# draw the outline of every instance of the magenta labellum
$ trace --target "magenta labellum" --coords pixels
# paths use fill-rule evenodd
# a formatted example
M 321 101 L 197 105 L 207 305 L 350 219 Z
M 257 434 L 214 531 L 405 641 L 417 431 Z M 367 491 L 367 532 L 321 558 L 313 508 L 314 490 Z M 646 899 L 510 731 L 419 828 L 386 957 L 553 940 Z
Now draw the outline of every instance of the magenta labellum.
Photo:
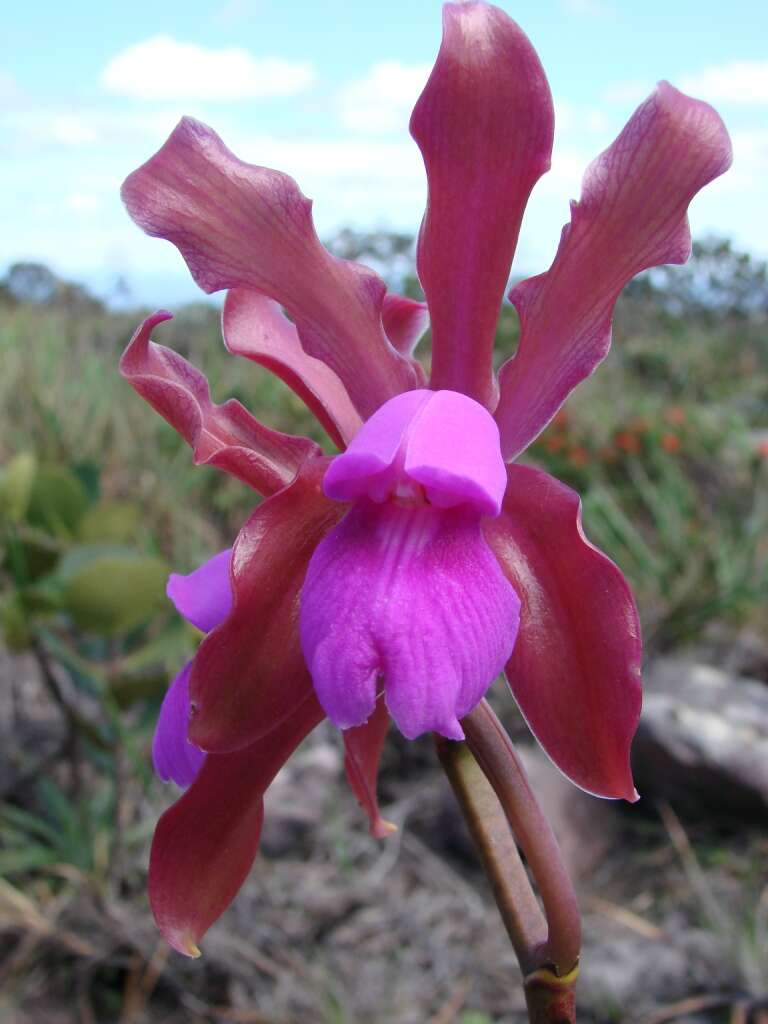
M 465 736 L 459 722 L 481 699 L 512 653 L 519 623 L 520 601 L 485 540 L 480 524 L 482 517 L 499 515 L 506 484 L 506 470 L 500 454 L 498 428 L 486 409 L 467 396 L 448 391 L 416 390 L 391 399 L 369 419 L 344 453 L 332 461 L 322 485 L 327 497 L 355 503 L 341 523 L 320 542 L 310 562 L 302 594 L 300 624 L 302 647 L 320 703 L 333 722 L 343 729 L 364 724 L 373 712 L 380 688 L 393 719 L 407 738 L 432 730 L 455 740 Z

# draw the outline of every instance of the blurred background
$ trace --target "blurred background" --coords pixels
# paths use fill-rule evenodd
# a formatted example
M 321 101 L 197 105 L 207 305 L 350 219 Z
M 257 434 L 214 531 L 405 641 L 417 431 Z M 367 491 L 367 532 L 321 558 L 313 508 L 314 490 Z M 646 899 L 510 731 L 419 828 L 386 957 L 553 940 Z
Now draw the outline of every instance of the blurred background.
M 118 201 L 121 179 L 157 149 L 182 113 L 210 122 L 240 157 L 290 172 L 313 200 L 318 231 L 335 254 L 370 264 L 396 288 L 418 297 L 412 246 L 426 195 L 420 158 L 406 123 L 439 46 L 439 3 L 370 5 L 242 0 L 112 4 L 39 2 L 3 7 L 0 23 L 0 1023 L 25 1024 L 184 1022 L 479 1024 L 525 1021 L 518 969 L 429 742 L 388 741 L 381 780 L 383 810 L 400 831 L 381 845 L 368 837 L 364 817 L 345 787 L 340 737 L 321 726 L 278 778 L 269 796 L 261 857 L 232 909 L 209 933 L 198 962 L 177 957 L 156 934 L 145 896 L 147 854 L 154 822 L 178 791 L 153 779 L 149 749 L 162 693 L 200 638 L 174 615 L 163 594 L 168 569 L 186 572 L 232 541 L 255 500 L 245 487 L 215 470 L 192 467 L 189 449 L 117 376 L 118 357 L 139 320 L 158 305 L 176 313 L 155 335 L 205 371 L 217 402 L 235 396 L 271 426 L 326 441 L 300 401 L 264 370 L 224 355 L 217 300 L 198 293 L 176 249 L 135 229 Z M 520 746 L 580 890 L 586 930 L 580 1020 L 598 1021 L 768 1022 L 768 403 L 768 217 L 764 195 L 768 161 L 768 12 L 749 0 L 720 5 L 602 0 L 501 3 L 529 34 L 550 77 L 558 117 L 553 168 L 534 192 L 513 272 L 516 278 L 546 270 L 584 169 L 661 77 L 718 107 L 734 138 L 735 165 L 691 206 L 694 256 L 686 267 L 663 268 L 636 279 L 619 300 L 612 353 L 525 455 L 582 493 L 586 534 L 621 565 L 638 595 L 646 642 L 646 703 L 634 759 L 642 802 L 630 808 L 588 798 L 563 781 L 536 750 L 501 683 L 493 704 Z M 505 306 L 497 333 L 499 364 L 516 350 L 517 316 Z M 429 363 L 429 337 L 418 352 Z

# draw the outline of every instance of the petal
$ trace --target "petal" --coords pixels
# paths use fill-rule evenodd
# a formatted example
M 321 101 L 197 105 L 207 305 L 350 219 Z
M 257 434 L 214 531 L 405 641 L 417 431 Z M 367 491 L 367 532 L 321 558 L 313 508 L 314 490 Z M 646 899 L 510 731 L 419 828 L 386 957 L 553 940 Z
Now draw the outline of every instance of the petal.
M 331 256 L 318 240 L 311 218 L 311 204 L 288 175 L 239 161 L 209 127 L 184 117 L 159 152 L 125 181 L 122 194 L 130 215 L 146 233 L 168 239 L 178 247 L 198 284 L 208 293 L 225 288 L 246 287 L 265 294 L 285 308 L 297 328 L 305 353 L 321 360 L 340 378 L 360 416 L 366 419 L 385 399 L 419 384 L 421 377 L 415 364 L 399 355 L 386 339 L 381 319 L 386 286 L 373 271 Z
M 409 438 L 404 467 L 406 475 L 423 486 L 430 501 L 441 507 L 449 507 L 461 501 L 473 506 L 479 514 L 493 516 L 499 513 L 506 485 L 506 472 L 501 456 L 498 429 L 493 419 L 484 407 L 465 395 L 449 391 L 437 391 L 420 413 Z
M 172 682 L 163 700 L 152 744 L 152 754 L 155 771 L 159 778 L 166 782 L 171 780 L 181 787 L 187 787 L 194 781 L 207 756 L 188 741 L 189 713 L 190 709 L 188 683 L 192 664 L 191 660 Z
M 392 345 L 403 355 L 410 356 L 421 338 L 429 326 L 429 312 L 427 304 L 392 293 L 386 293 L 382 309 L 382 318 L 385 331 Z
M 290 487 L 261 504 L 242 529 L 233 547 L 232 572 L 233 608 L 227 619 L 204 639 L 195 658 L 190 684 L 193 713 L 188 735 L 202 750 L 224 752 L 248 746 L 277 726 L 308 698 L 312 687 L 299 644 L 298 627 L 299 595 L 309 560 L 318 542 L 343 514 L 344 508 L 322 496 L 321 481 L 328 460 L 307 463 Z
M 415 417 L 430 400 L 433 393 L 423 388 L 404 393 L 386 402 L 363 426 L 343 454 L 334 458 L 324 478 L 323 488 L 326 495 L 336 501 L 351 501 L 366 495 L 382 501 L 397 484 L 396 460 L 401 447 L 406 443 L 408 432 Z
M 520 604 L 483 537 L 477 517 L 468 512 L 360 500 L 318 546 L 309 565 L 301 599 L 301 642 L 318 698 L 332 721 L 343 729 L 364 724 L 374 712 L 381 677 L 388 709 L 403 734 L 410 739 L 431 730 L 453 739 L 464 738 L 459 720 L 479 702 L 505 663 L 514 644 Z
M 344 453 L 334 459 L 324 479 L 324 492 L 337 501 L 352 501 L 364 496 L 379 502 L 402 493 L 404 486 L 416 484 L 423 488 L 429 502 L 441 508 L 464 504 L 473 508 L 480 515 L 498 515 L 506 484 L 506 471 L 500 452 L 498 428 L 488 410 L 466 395 L 447 391 L 413 390 L 389 400 L 363 426 Z
M 175 428 L 192 448 L 196 464 L 213 465 L 232 474 L 264 495 L 269 495 L 279 490 L 291 481 L 304 460 L 320 452 L 319 447 L 306 438 L 294 437 L 271 430 L 256 421 L 238 401 L 232 399 L 219 406 L 211 401 L 208 384 L 204 376 L 181 356 L 169 349 L 151 342 L 150 333 L 158 324 L 172 318 L 170 313 L 158 312 L 146 319 L 136 331 L 120 361 L 120 372 L 132 387 Z
M 485 523 L 485 534 L 504 571 L 522 599 L 520 633 L 506 672 L 517 702 L 535 736 L 560 770 L 580 787 L 599 796 L 636 799 L 629 762 L 630 744 L 637 726 L 641 703 L 641 647 L 639 618 L 630 588 L 618 568 L 586 539 L 582 530 L 579 497 L 575 492 L 542 471 L 523 466 L 509 466 L 509 484 L 501 517 Z
M 201 631 L 207 633 L 222 622 L 229 614 L 232 604 L 232 594 L 230 580 L 230 568 L 232 549 L 225 549 L 204 563 L 190 574 L 184 575 L 174 573 L 170 575 L 166 589 L 167 594 L 177 610 L 184 618 Z
M 149 898 L 158 927 L 173 948 L 189 956 L 199 955 L 197 944 L 201 937 L 232 901 L 249 871 L 258 847 L 263 817 L 263 795 L 277 772 L 297 746 L 323 717 L 315 699 L 310 697 L 289 719 L 254 746 L 231 754 L 208 756 L 200 773 L 188 791 L 161 816 L 156 829 L 151 850 L 149 873 Z
M 243 287 L 228 292 L 223 311 L 223 333 L 226 346 L 231 353 L 247 357 L 270 370 L 292 388 L 313 413 L 339 447 L 343 448 L 359 429 L 361 421 L 340 379 L 324 362 L 309 355 L 303 350 L 296 326 L 284 316 L 278 304 L 260 293 Z
M 551 419 L 573 388 L 593 371 L 610 348 L 613 307 L 622 287 L 641 270 L 665 263 L 684 263 L 689 256 L 691 243 L 686 211 L 691 199 L 703 186 L 726 170 L 731 162 L 730 140 L 721 119 L 710 106 L 686 96 L 664 82 L 638 109 L 615 141 L 586 171 L 580 201 L 572 206 L 572 220 L 563 232 L 558 252 L 549 271 L 515 286 L 509 295 L 520 316 L 520 340 L 517 354 L 500 370 L 501 395 L 497 412 L 505 458 L 510 459 L 524 449 Z
M 428 203 L 418 242 L 417 265 L 430 310 L 433 336 L 432 386 L 462 391 L 486 405 L 495 404 L 492 358 L 496 324 L 507 281 L 524 209 L 533 184 L 549 168 L 553 131 L 553 106 L 547 82 L 535 51 L 517 25 L 495 6 L 472 0 L 462 3 L 449 3 L 444 6 L 443 40 L 433 72 L 412 114 L 411 131 L 423 154 L 428 179 Z
M 345 749 L 345 768 L 349 784 L 358 800 L 368 816 L 371 835 L 381 840 L 396 830 L 396 826 L 381 817 L 377 796 L 377 779 L 382 748 L 389 728 L 389 714 L 384 700 L 379 697 L 375 710 L 369 719 L 362 725 L 348 729 L 343 732 L 343 738 Z

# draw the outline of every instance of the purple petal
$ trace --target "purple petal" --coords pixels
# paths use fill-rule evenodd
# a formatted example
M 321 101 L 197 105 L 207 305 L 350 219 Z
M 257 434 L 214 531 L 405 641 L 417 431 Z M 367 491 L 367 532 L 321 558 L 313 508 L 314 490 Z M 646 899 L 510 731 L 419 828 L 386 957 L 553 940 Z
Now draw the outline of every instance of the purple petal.
M 406 392 L 386 402 L 362 427 L 343 454 L 334 458 L 324 476 L 323 489 L 328 498 L 338 501 L 352 501 L 367 495 L 375 500 L 384 500 L 396 485 L 398 473 L 395 463 L 401 447 L 406 443 L 407 433 L 419 411 L 427 404 L 433 392 L 420 389 Z
M 537 436 L 579 382 L 586 378 L 606 355 L 610 346 L 612 309 L 621 290 L 630 279 L 644 269 L 665 263 L 684 263 L 690 255 L 691 240 L 685 211 L 698 190 L 727 169 L 731 161 L 730 139 L 720 118 L 710 106 L 690 98 L 663 82 L 637 110 L 616 140 L 585 172 L 580 202 L 573 204 L 571 223 L 564 229 L 556 258 L 548 272 L 517 284 L 509 295 L 520 316 L 520 341 L 516 355 L 500 370 L 500 401 L 496 411 L 505 458 L 512 459 Z
M 334 257 L 320 244 L 312 222 L 311 203 L 287 174 L 239 161 L 208 126 L 184 117 L 159 152 L 127 178 L 122 193 L 129 215 L 150 235 L 168 239 L 178 247 L 198 284 L 206 291 L 243 287 L 263 293 L 284 307 L 295 324 L 305 353 L 324 362 L 340 378 L 360 416 L 365 418 L 391 396 L 422 383 L 423 375 L 417 363 L 401 356 L 389 342 L 382 326 L 382 307 L 387 287 L 372 270 Z
M 154 735 L 152 747 L 153 762 L 156 774 L 164 781 L 172 781 L 183 788 L 191 785 L 205 760 L 206 754 L 190 743 L 187 737 L 190 713 L 189 680 L 192 664 L 191 660 L 174 679 L 164 697 Z
M 364 496 L 379 501 L 423 488 L 427 501 L 443 509 L 465 503 L 481 515 L 498 515 L 506 485 L 506 471 L 500 452 L 498 428 L 486 409 L 469 397 L 455 392 L 417 390 L 402 394 L 386 403 L 365 423 L 346 451 L 334 459 L 324 478 L 324 492 L 335 501 L 352 501 Z
M 318 546 L 310 562 L 301 598 L 300 632 L 303 651 L 319 700 L 329 717 L 342 729 L 363 725 L 373 713 L 382 678 L 386 704 L 401 732 L 410 739 L 431 730 L 453 739 L 464 738 L 459 721 L 480 701 L 510 655 L 518 629 L 520 602 L 483 537 L 477 516 L 464 510 L 441 510 L 427 505 L 407 507 L 390 502 L 380 505 L 362 499 Z
M 440 507 L 449 507 L 461 501 L 473 506 L 480 514 L 493 516 L 499 513 L 507 482 L 506 469 L 501 455 L 498 429 L 494 420 L 484 407 L 465 395 L 450 391 L 437 391 L 417 417 L 410 434 L 405 457 L 405 474 L 423 486 L 431 503 Z
M 172 573 L 167 582 L 166 593 L 180 614 L 193 625 L 203 632 L 208 633 L 226 619 L 232 607 L 232 593 L 230 579 L 230 568 L 232 549 L 226 549 L 213 557 L 188 575 Z
M 549 166 L 553 132 L 553 107 L 548 85 L 537 55 L 519 27 L 500 8 L 474 0 L 444 5 L 443 40 L 434 70 L 412 114 L 411 131 L 423 154 L 428 180 L 428 204 L 418 242 L 417 269 L 429 304 L 433 335 L 432 386 L 463 392 L 491 407 L 496 397 L 491 362 L 497 319 L 507 282 L 524 208 L 533 185 Z

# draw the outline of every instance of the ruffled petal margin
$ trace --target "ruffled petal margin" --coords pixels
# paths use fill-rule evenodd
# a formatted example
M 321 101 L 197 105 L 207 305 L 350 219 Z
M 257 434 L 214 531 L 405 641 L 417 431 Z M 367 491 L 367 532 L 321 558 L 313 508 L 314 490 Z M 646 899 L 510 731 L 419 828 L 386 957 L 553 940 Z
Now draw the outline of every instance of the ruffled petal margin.
M 391 343 L 403 356 L 411 356 L 419 341 L 429 326 L 429 313 L 427 304 L 393 293 L 388 293 L 385 297 L 382 309 L 382 316 L 384 328 Z
M 263 795 L 276 774 L 298 745 L 321 720 L 324 715 L 311 695 L 283 724 L 253 746 L 230 754 L 208 756 L 197 778 L 185 794 L 162 815 L 155 830 L 149 865 L 149 898 L 158 927 L 171 946 L 187 956 L 199 956 L 197 944 L 204 933 L 229 905 L 249 872 L 258 848 L 263 818 Z
M 631 742 L 639 720 L 641 704 L 641 645 L 639 617 L 631 590 L 617 566 L 585 538 L 581 527 L 580 500 L 576 493 L 541 470 L 515 465 L 509 467 L 509 484 L 501 517 L 485 522 L 484 531 L 489 544 L 522 601 L 520 628 L 516 645 L 505 670 L 515 698 L 534 735 L 559 769 L 577 785 L 597 796 L 636 800 L 629 759 Z
M 212 402 L 207 380 L 195 367 L 175 352 L 150 340 L 151 333 L 157 325 L 172 318 L 170 313 L 159 311 L 146 319 L 135 332 L 120 361 L 120 372 L 132 387 L 180 434 L 193 450 L 194 463 L 200 465 L 213 465 L 233 475 L 266 497 L 290 484 L 305 459 L 320 454 L 320 448 L 308 439 L 280 433 L 263 426 L 237 400 L 231 399 L 220 405 Z
M 581 199 L 572 205 L 571 223 L 564 228 L 558 252 L 548 272 L 515 285 L 509 296 L 520 316 L 520 340 L 517 354 L 500 369 L 500 401 L 496 411 L 505 459 L 512 459 L 526 447 L 548 423 L 576 385 L 588 376 L 607 354 L 611 339 L 611 321 L 616 300 L 625 283 L 644 269 L 666 263 L 684 263 L 690 255 L 691 241 L 686 212 L 693 195 L 731 165 L 731 148 L 729 136 L 718 114 L 708 104 L 689 98 L 665 82 L 637 110 L 616 140 L 588 169 L 583 179 Z
M 231 569 L 233 608 L 227 619 L 204 639 L 195 657 L 190 683 L 192 714 L 189 739 L 203 750 L 222 753 L 248 747 L 290 717 L 312 692 L 312 683 L 301 651 L 298 628 L 299 597 L 310 558 L 318 543 L 343 515 L 347 508 L 324 497 L 321 486 L 328 459 L 307 461 L 291 485 L 260 505 L 246 523 L 234 543 Z
M 131 218 L 149 235 L 168 239 L 178 247 L 196 281 L 206 292 L 243 287 L 258 291 L 279 303 L 289 313 L 307 355 L 322 360 L 343 383 L 357 411 L 363 420 L 391 396 L 418 385 L 422 379 L 416 364 L 402 356 L 390 345 L 382 325 L 382 307 L 387 287 L 371 269 L 333 257 L 319 242 L 312 222 L 311 203 L 287 174 L 243 162 L 232 154 L 213 130 L 190 118 L 183 118 L 160 150 L 124 182 L 122 196 Z
M 553 105 L 546 78 L 535 51 L 522 31 L 505 13 L 488 3 L 472 1 L 444 5 L 443 38 L 437 61 L 411 118 L 411 133 L 422 151 L 428 179 L 428 203 L 418 242 L 417 266 L 430 309 L 433 336 L 432 387 L 461 391 L 492 409 L 496 397 L 491 360 L 497 322 L 526 202 L 534 184 L 549 167 L 554 124 Z
M 278 304 L 264 295 L 249 289 L 239 288 L 228 292 L 223 311 L 222 326 L 225 345 L 231 353 L 245 357 L 265 367 L 285 382 L 296 393 L 312 412 L 338 447 L 343 448 L 359 430 L 362 422 L 338 376 L 323 362 L 307 354 L 302 347 L 296 326 L 286 318 Z

